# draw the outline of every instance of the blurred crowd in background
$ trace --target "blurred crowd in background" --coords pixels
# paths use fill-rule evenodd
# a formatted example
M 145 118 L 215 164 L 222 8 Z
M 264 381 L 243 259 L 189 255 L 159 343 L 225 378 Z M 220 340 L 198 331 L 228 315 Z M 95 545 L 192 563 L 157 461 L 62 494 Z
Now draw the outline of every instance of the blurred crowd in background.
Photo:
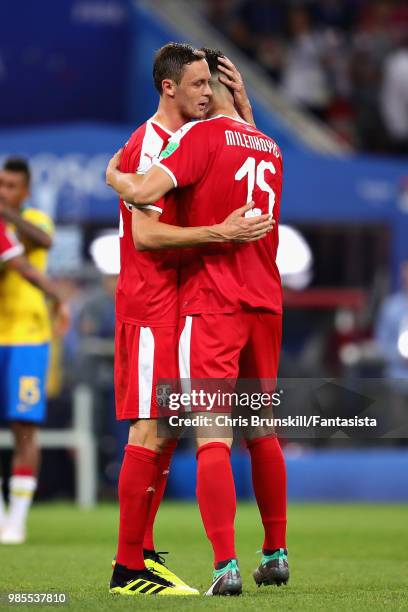
M 402 0 L 206 0 L 206 15 L 211 24 L 229 38 L 247 55 L 261 66 L 285 96 L 328 124 L 343 139 L 359 150 L 366 152 L 402 154 L 408 152 L 408 3 Z

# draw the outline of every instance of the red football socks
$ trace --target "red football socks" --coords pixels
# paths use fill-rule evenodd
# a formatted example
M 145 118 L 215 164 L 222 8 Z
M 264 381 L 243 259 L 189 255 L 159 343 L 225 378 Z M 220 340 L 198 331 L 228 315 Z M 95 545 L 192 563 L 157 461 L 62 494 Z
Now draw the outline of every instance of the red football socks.
M 236 509 L 236 496 L 233 475 L 230 460 L 230 449 L 225 443 L 217 442 L 211 442 L 200 447 L 197 452 L 197 498 L 203 523 L 207 536 L 211 542 L 214 553 L 214 566 L 223 561 L 236 557 L 235 549 L 234 524 Z
M 117 562 L 130 569 L 139 570 L 145 568 L 143 552 L 143 541 L 154 492 L 154 486 L 157 476 L 158 453 L 144 447 L 127 444 L 125 448 L 125 453 L 121 469 L 118 486 L 120 510 L 119 537 L 117 557 Z
M 31 466 L 25 465 L 17 465 L 13 467 L 12 471 L 12 475 L 15 476 L 30 476 L 35 477 L 36 475 L 33 468 Z
M 155 519 L 166 488 L 171 460 L 174 452 L 177 446 L 178 440 L 170 440 L 161 453 L 158 460 L 158 468 L 156 481 L 154 485 L 155 490 L 150 509 L 145 533 L 143 543 L 143 548 L 147 550 L 155 550 L 153 530 Z
M 253 487 L 264 527 L 265 537 L 263 549 L 272 550 L 280 548 L 286 548 L 286 508 L 287 504 L 286 491 L 286 473 L 285 460 L 278 439 L 273 436 L 266 436 L 247 442 L 251 457 Z

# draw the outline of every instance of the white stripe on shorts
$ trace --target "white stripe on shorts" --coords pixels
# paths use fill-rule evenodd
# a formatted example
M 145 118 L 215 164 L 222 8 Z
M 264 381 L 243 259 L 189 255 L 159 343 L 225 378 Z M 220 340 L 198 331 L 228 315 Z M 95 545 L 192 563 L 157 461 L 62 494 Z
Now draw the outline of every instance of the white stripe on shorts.
M 190 394 L 191 392 L 191 381 L 190 356 L 191 344 L 192 322 L 193 318 L 190 316 L 186 316 L 184 328 L 180 336 L 179 345 L 179 367 L 182 392 Z M 185 406 L 185 412 L 191 412 L 191 406 Z
M 140 327 L 139 348 L 139 361 L 138 366 L 139 388 L 139 418 L 150 418 L 153 386 L 154 347 L 154 337 L 150 327 Z

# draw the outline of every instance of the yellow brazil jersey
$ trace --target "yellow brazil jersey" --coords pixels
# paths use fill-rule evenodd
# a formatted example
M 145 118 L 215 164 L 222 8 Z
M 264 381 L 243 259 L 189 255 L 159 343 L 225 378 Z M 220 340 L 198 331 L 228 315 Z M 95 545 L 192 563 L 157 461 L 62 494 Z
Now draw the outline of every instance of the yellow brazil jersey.
M 12 270 L 2 269 L 0 273 L 0 345 L 10 345 L 41 344 L 49 341 L 51 337 L 51 328 L 49 312 L 44 295 L 41 291 L 33 286 L 16 272 Z M 45 273 L 47 265 L 48 253 L 45 248 L 32 248 L 32 245 L 26 244 L 22 237 L 18 236 L 25 249 L 25 253 L 32 266 Z M 23 218 L 42 229 L 52 236 L 54 229 L 53 224 L 50 218 L 40 210 L 32 208 L 27 208 L 22 211 Z

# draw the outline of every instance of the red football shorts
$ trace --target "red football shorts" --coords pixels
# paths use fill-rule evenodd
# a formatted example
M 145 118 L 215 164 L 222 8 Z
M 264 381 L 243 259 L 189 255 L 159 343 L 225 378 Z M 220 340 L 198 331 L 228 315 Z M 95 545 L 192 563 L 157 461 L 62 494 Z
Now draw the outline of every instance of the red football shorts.
M 158 404 L 156 392 L 156 387 L 160 379 L 168 379 L 177 380 L 178 376 L 177 351 L 177 343 L 178 337 L 177 326 L 155 327 L 144 327 L 123 322 L 117 320 L 115 336 L 115 357 L 114 374 L 115 384 L 116 418 L 119 420 L 145 418 L 158 418 Z
M 234 380 L 238 378 L 276 380 L 278 370 L 282 331 L 282 317 L 273 313 L 257 311 L 240 311 L 232 314 L 197 315 L 185 317 L 181 320 L 179 346 L 179 366 L 181 379 L 227 379 Z

